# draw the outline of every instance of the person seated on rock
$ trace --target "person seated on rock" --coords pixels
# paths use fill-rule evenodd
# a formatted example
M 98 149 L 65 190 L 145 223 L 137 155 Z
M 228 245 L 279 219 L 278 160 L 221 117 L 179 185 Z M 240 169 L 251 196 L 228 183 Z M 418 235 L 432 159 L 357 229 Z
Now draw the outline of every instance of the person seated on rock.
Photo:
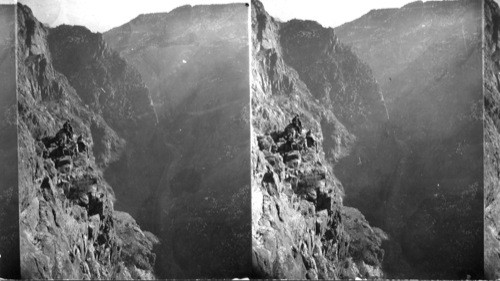
M 63 128 L 59 130 L 56 134 L 56 136 L 52 139 L 51 144 L 54 143 L 58 146 L 61 147 L 65 147 L 69 140 L 72 140 L 72 129 L 70 124 L 69 124 L 67 120 L 66 122 L 63 126 Z
M 66 121 L 63 126 L 63 129 L 66 134 L 68 138 L 68 139 L 72 140 L 73 138 L 73 129 L 69 121 Z
M 291 141 L 296 138 L 297 134 L 297 130 L 294 124 L 290 124 L 286 126 L 284 132 L 283 131 L 283 136 L 286 141 Z
M 62 147 L 66 145 L 67 141 L 67 135 L 63 128 L 60 130 L 59 130 L 55 137 L 53 141 L 54 144 L 55 142 L 57 146 Z
M 302 132 L 302 124 L 300 120 L 298 113 L 292 120 L 292 123 L 296 129 L 299 134 Z
M 284 144 L 282 147 L 281 152 L 284 153 L 288 152 L 293 150 L 293 146 L 294 140 L 292 139 L 288 139 Z

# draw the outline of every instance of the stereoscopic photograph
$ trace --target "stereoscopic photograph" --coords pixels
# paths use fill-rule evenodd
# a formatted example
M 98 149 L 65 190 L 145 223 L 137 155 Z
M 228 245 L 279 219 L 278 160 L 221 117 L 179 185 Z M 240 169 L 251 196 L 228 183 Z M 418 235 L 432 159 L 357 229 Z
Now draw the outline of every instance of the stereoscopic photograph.
M 226 278 L 249 275 L 251 262 L 250 161 L 248 7 L 245 3 L 190 5 L 178 1 L 170 3 L 149 2 L 154 5 L 141 14 L 139 8 L 148 5 L 139 1 L 115 2 L 114 9 L 102 10 L 98 1 L 26 1 L 16 4 L 17 17 L 16 30 L 19 186 L 20 277 L 30 279 L 103 279 Z M 136 13 L 133 17 L 110 28 L 117 20 L 122 5 Z M 100 9 L 92 19 L 89 9 Z
M 372 9 L 344 23 L 332 18 L 360 8 L 357 2 L 339 1 L 319 2 L 314 14 L 299 1 L 254 1 L 252 5 L 252 207 L 253 269 L 256 276 L 264 278 L 297 279 L 395 278 L 404 279 L 483 279 L 483 186 L 482 2 L 470 0 L 411 2 L 400 1 L 401 6 Z M 376 6 L 375 0 L 364 4 Z
M 310 2 L 301 0 L 140 0 L 0 0 L 0 279 L 130 280 L 183 279 L 350 279 L 430 279 L 479 280 L 500 278 L 500 9 L 497 0 L 385 0 L 375 1 L 319 0 Z

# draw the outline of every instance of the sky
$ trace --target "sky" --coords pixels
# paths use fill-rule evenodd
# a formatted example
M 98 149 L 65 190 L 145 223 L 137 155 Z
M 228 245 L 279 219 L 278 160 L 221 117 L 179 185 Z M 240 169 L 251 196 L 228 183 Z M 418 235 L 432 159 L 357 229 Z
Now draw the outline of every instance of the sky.
M 103 32 L 126 23 L 140 14 L 149 13 L 168 12 L 177 7 L 188 4 L 192 5 L 241 2 L 247 2 L 251 0 L 20 0 L 18 1 L 29 6 L 40 21 L 52 27 L 62 24 L 79 25 L 85 26 L 94 32 Z M 261 0 L 265 8 L 273 17 L 286 21 L 294 18 L 315 20 L 326 27 L 335 27 L 358 18 L 373 9 L 390 8 L 398 8 L 415 0 Z M 16 0 L 0 0 L 0 3 L 11 3 Z

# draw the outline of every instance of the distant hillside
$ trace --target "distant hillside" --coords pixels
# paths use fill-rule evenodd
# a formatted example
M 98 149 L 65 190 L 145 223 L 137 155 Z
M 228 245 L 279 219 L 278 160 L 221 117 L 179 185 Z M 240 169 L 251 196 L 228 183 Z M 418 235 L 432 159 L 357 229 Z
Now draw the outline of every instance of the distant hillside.
M 103 36 L 109 46 L 118 51 L 127 62 L 138 69 L 152 95 L 153 105 L 158 116 L 158 137 L 150 143 L 154 148 L 150 162 L 144 166 L 153 168 L 146 173 L 150 179 L 146 185 L 140 185 L 127 179 L 120 180 L 124 192 L 137 194 L 137 199 L 122 207 L 139 212 L 138 219 L 146 228 L 158 233 L 162 242 L 157 267 L 162 276 L 170 278 L 198 278 L 202 277 L 223 278 L 248 276 L 251 261 L 249 253 L 251 225 L 250 218 L 250 136 L 248 28 L 248 7 L 242 4 L 183 6 L 166 13 L 140 15 L 128 23 L 106 32 Z M 122 173 L 109 171 L 109 176 L 121 177 Z
M 349 45 L 371 68 L 380 85 L 389 114 L 388 126 L 399 144 L 400 154 L 392 176 L 388 177 L 382 192 L 376 197 L 381 208 L 380 219 L 381 227 L 400 240 L 399 245 L 389 246 L 385 269 L 394 276 L 409 276 L 422 278 L 463 278 L 468 274 L 479 279 L 482 274 L 483 245 L 482 220 L 483 169 L 482 114 L 481 1 L 460 0 L 415 2 L 398 9 L 374 10 L 354 21 L 336 28 L 335 33 L 341 41 Z M 346 202 L 364 210 L 356 195 L 349 193 L 349 183 L 345 181 L 347 195 Z M 373 154 L 375 159 L 383 154 Z
M 468 48 L 471 36 L 480 36 L 481 32 L 476 23 L 478 10 L 477 6 L 480 1 L 468 0 L 460 0 L 458 1 L 417 1 L 406 5 L 399 9 L 389 9 L 373 10 L 358 19 L 335 28 L 335 33 L 342 42 L 352 46 L 354 50 L 363 60 L 367 62 L 374 71 L 374 75 L 384 91 L 393 78 L 413 61 L 423 54 L 427 49 L 448 39 L 455 38 L 457 47 Z M 386 100 L 393 97 L 386 96 Z

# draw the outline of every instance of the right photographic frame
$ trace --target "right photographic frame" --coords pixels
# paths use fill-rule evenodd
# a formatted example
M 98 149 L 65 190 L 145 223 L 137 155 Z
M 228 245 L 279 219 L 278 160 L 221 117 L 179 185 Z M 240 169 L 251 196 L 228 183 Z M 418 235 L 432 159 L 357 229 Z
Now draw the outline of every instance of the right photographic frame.
M 458 0 L 454 1 L 401 1 L 398 6 L 365 6 L 345 1 L 319 2 L 306 8 L 295 2 L 252 1 L 251 22 L 252 190 L 253 277 L 269 278 L 316 279 L 362 278 L 473 279 L 498 278 L 500 245 L 497 225 L 500 145 L 498 127 L 498 36 L 499 8 L 495 1 Z M 361 12 L 355 16 L 327 22 L 324 15 L 329 10 L 332 18 L 356 9 Z
M 484 9 L 483 24 L 484 28 L 483 45 L 483 66 L 484 70 L 483 74 L 484 94 L 484 208 L 484 251 L 485 249 L 484 261 L 485 277 L 489 279 L 496 279 L 500 278 L 500 242 L 499 227 L 500 209 L 499 205 L 500 201 L 499 197 L 500 193 L 500 158 L 499 154 L 500 150 L 499 113 L 500 100 L 499 65 L 499 42 L 498 38 L 500 13 L 498 2 L 494 1 L 483 1 Z

